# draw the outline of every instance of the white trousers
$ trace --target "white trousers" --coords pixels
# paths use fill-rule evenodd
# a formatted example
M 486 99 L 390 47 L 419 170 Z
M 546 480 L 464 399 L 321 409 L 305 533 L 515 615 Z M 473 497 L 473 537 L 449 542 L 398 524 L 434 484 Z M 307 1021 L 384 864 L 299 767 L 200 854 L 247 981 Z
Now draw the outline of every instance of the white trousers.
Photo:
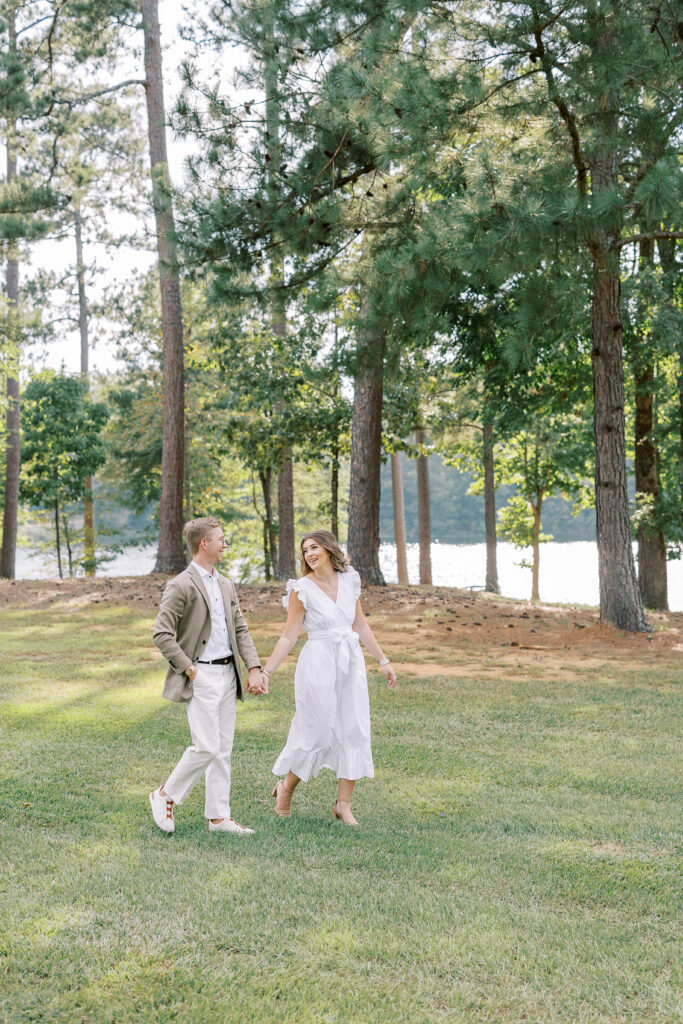
M 180 806 L 203 775 L 205 776 L 205 817 L 209 819 L 230 818 L 231 757 L 236 719 L 236 679 L 234 666 L 232 662 L 226 665 L 199 665 L 193 684 L 193 695 L 187 703 L 187 713 L 192 742 L 165 783 L 165 793 Z

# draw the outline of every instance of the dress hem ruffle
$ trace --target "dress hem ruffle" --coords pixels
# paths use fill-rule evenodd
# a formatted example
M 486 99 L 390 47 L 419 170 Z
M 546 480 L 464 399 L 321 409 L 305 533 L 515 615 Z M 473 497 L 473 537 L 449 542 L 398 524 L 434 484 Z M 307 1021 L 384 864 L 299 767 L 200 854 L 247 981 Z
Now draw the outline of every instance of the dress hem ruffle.
M 374 777 L 374 766 L 371 754 L 367 748 L 354 748 L 342 750 L 336 743 L 332 748 L 325 750 L 305 750 L 301 749 L 283 750 L 272 769 L 273 775 L 286 775 L 290 770 L 303 782 L 316 778 L 322 767 L 336 772 L 338 778 L 353 780 Z

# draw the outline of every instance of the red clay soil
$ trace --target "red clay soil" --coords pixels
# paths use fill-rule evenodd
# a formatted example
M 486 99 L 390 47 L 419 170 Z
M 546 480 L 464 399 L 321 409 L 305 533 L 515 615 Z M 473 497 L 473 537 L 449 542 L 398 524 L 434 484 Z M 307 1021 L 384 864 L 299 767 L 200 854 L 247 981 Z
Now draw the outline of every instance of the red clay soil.
M 624 671 L 664 670 L 683 665 L 683 613 L 648 613 L 652 633 L 634 635 L 600 624 L 597 610 L 578 606 L 533 605 L 529 603 L 448 587 L 387 586 L 363 588 L 363 607 L 376 634 L 400 674 L 422 677 L 433 676 L 569 679 L 596 673 L 613 677 Z M 144 577 L 59 580 L 0 581 L 0 608 L 48 608 L 52 606 L 133 605 L 146 615 L 154 613 L 168 578 L 154 575 Z M 285 614 L 281 604 L 282 584 L 239 586 L 238 593 L 242 609 L 257 636 L 276 638 L 284 625 Z

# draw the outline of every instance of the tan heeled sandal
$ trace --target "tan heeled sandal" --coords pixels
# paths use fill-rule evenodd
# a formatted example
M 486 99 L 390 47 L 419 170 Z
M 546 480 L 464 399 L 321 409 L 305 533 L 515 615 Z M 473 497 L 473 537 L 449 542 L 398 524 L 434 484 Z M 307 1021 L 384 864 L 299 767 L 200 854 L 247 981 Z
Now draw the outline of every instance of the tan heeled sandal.
M 284 780 L 279 780 L 276 784 L 271 795 L 276 798 L 276 803 L 274 809 L 275 813 L 280 817 L 286 817 L 291 816 L 291 806 L 292 792 L 286 789 Z
M 355 818 L 351 812 L 350 805 L 347 801 L 342 801 L 336 800 L 333 809 L 333 815 L 336 820 L 340 821 L 344 824 L 352 826 L 358 826 L 359 822 Z M 342 810 L 338 809 L 341 803 Z

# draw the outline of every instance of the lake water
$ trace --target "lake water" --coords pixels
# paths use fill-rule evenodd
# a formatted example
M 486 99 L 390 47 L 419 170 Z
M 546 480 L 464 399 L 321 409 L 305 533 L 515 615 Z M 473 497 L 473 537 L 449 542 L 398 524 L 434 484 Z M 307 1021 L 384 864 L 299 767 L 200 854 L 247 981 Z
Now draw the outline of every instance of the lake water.
M 550 543 L 541 547 L 540 582 L 540 597 L 545 603 L 571 603 L 597 605 L 599 600 L 597 549 L 595 542 Z M 432 544 L 432 572 L 434 585 L 482 588 L 485 583 L 485 544 L 465 545 Z M 520 566 L 520 562 L 531 559 L 531 551 L 517 549 L 506 543 L 498 543 L 498 569 L 501 592 L 504 596 L 528 599 L 531 591 L 531 571 Z M 154 564 L 156 547 L 127 549 L 100 571 L 100 575 L 113 576 L 144 575 L 150 572 Z M 54 564 L 45 563 L 40 557 L 31 557 L 24 548 L 17 551 L 17 578 L 42 578 L 55 575 Z M 683 611 L 683 560 L 668 562 L 669 605 L 672 611 Z M 397 582 L 395 545 L 383 544 L 380 549 L 380 563 L 386 582 Z M 419 558 L 418 545 L 408 545 L 408 568 L 410 581 L 417 584 L 419 577 Z

